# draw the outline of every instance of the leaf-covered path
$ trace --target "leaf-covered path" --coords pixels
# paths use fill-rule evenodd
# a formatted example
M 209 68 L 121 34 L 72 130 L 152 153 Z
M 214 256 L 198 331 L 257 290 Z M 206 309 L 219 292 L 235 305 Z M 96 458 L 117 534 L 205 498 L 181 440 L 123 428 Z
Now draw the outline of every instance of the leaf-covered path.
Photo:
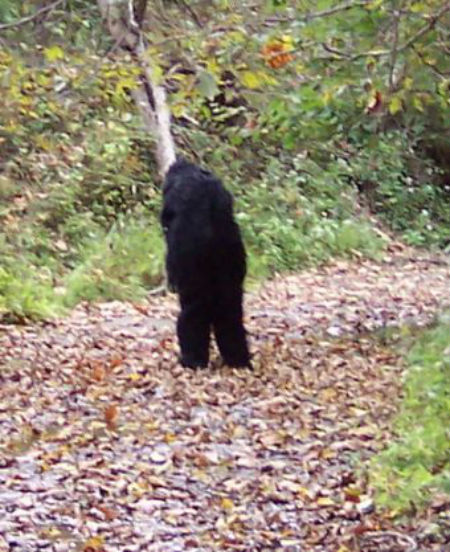
M 399 395 L 401 363 L 395 353 L 370 336 L 370 332 L 390 325 L 425 324 L 450 303 L 450 265 L 414 256 L 412 251 L 397 251 L 381 262 L 343 262 L 270 281 L 258 293 L 247 296 L 246 310 L 255 358 L 255 371 L 220 368 L 196 371 L 177 366 L 173 330 L 177 307 L 174 298 L 152 298 L 146 306 L 117 303 L 78 307 L 69 317 L 46 324 L 23 327 L 0 326 L 0 551 L 56 551 L 82 550 L 86 552 L 265 551 L 313 552 L 447 550 L 446 544 L 428 544 L 419 525 L 392 530 L 389 521 L 376 512 L 361 466 L 389 437 L 389 422 Z

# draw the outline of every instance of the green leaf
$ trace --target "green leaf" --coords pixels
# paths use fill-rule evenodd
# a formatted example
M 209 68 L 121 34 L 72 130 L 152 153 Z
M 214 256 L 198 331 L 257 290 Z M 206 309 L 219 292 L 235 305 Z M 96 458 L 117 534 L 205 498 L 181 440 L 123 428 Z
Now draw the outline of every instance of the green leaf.
M 212 99 L 220 92 L 215 78 L 210 72 L 204 71 L 199 75 L 197 89 L 202 96 L 207 98 Z

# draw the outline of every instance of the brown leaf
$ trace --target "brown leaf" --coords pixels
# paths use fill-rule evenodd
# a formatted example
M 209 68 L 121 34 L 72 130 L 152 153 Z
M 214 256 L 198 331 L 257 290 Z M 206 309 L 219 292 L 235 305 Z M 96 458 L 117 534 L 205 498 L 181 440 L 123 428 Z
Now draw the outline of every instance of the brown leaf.
M 110 404 L 105 408 L 104 413 L 105 420 L 108 427 L 108 428 L 113 429 L 116 427 L 119 411 L 117 406 L 113 404 Z

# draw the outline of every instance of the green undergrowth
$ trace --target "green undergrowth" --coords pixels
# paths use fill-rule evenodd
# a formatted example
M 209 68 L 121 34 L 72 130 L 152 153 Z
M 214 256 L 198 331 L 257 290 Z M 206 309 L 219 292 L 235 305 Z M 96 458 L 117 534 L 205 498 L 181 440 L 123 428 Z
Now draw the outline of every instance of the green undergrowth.
M 120 156 L 116 153 L 114 160 L 107 159 L 108 172 L 98 181 L 90 177 L 91 166 L 77 166 L 70 186 L 55 173 L 44 194 L 35 194 L 32 206 L 24 212 L 9 215 L 17 223 L 0 232 L 0 254 L 3 258 L 0 280 L 0 316 L 19 319 L 46 317 L 72 307 L 82 300 L 124 300 L 141 299 L 150 289 L 163 281 L 164 244 L 158 221 L 161 193 L 149 173 L 133 183 L 133 171 L 129 174 L 120 167 Z M 287 156 L 283 159 L 270 159 L 258 174 L 248 175 L 245 161 L 230 166 L 227 154 L 219 161 L 212 156 L 203 163 L 208 166 L 217 166 L 216 171 L 234 193 L 236 217 L 241 227 L 248 252 L 249 278 L 250 285 L 272 274 L 323 262 L 333 256 L 361 254 L 373 257 L 383 248 L 383 242 L 366 221 L 354 214 L 354 190 L 340 175 L 337 165 L 330 165 L 326 171 L 313 161 Z
M 370 221 L 375 215 L 411 245 L 449 247 L 450 235 L 448 144 L 443 139 L 448 130 L 448 84 L 431 93 L 441 107 L 427 108 L 429 102 L 422 98 L 410 112 L 406 95 L 394 99 L 394 110 L 388 108 L 390 99 L 377 88 L 387 75 L 380 74 L 368 84 L 366 63 L 350 63 L 351 74 L 346 74 L 339 59 L 334 70 L 317 63 L 317 52 L 297 48 L 298 28 L 282 16 L 278 31 L 225 33 L 214 46 L 189 27 L 179 31 L 186 41 L 167 41 L 164 29 L 154 28 L 156 41 L 164 45 L 158 55 L 173 114 L 173 132 L 180 152 L 214 171 L 234 193 L 236 214 L 248 250 L 249 286 L 278 272 L 296 270 L 341 256 L 377 257 L 385 243 Z M 113 46 L 107 35 L 100 33 L 99 11 L 93 2 L 75 2 L 53 9 L 44 32 L 29 33 L 27 26 L 8 29 L 0 56 L 0 119 L 3 123 L 0 129 L 0 320 L 23 320 L 52 316 L 84 300 L 139 299 L 163 281 L 164 243 L 158 220 L 162 194 L 154 161 L 155 141 L 144 131 L 130 94 L 140 71 L 128 57 L 104 55 Z M 293 50 L 303 57 L 275 68 L 259 53 L 285 33 L 292 40 Z M 204 14 L 212 28 L 246 29 L 248 13 L 232 8 Z M 12 21 L 28 16 L 36 10 L 32 2 L 5 2 L 0 16 Z M 384 115 L 370 112 L 373 94 L 386 96 Z M 311 31 L 321 49 L 323 31 L 312 23 Z M 278 3 L 266 9 L 297 13 Z M 183 66 L 185 56 L 199 72 Z M 361 11 L 361 22 L 375 14 Z M 363 35 L 373 27 L 365 25 L 359 30 Z M 163 8 L 177 11 L 176 2 Z M 372 37 L 363 48 L 365 52 L 373 42 Z M 304 78 L 298 87 L 299 68 Z M 256 37 L 249 45 L 248 34 Z M 344 19 L 344 35 L 349 31 Z
M 296 157 L 288 170 L 279 160 L 272 159 L 261 179 L 252 186 L 239 189 L 237 217 L 241 225 L 249 251 L 250 278 L 257 279 L 271 275 L 275 272 L 292 270 L 324 262 L 333 257 L 352 255 L 358 252 L 369 257 L 376 257 L 382 249 L 384 244 L 366 219 L 356 216 L 354 211 L 355 201 L 354 191 L 340 175 L 338 166 L 332 163 L 324 170 L 315 162 Z
M 161 282 L 163 263 L 163 250 L 160 231 L 156 219 L 150 220 L 125 219 L 116 223 L 109 233 L 101 233 L 97 240 L 88 242 L 81 252 L 80 262 L 76 268 L 70 272 L 64 280 L 63 301 L 66 306 L 73 306 L 81 300 L 123 300 L 142 299 L 148 289 Z
M 408 365 L 404 385 L 404 396 L 395 423 L 396 438 L 388 447 L 373 460 L 371 468 L 371 481 L 375 488 L 378 503 L 396 514 L 423 507 L 438 493 L 450 494 L 450 320 L 448 316 L 434 328 L 425 330 L 417 337 L 407 357 Z

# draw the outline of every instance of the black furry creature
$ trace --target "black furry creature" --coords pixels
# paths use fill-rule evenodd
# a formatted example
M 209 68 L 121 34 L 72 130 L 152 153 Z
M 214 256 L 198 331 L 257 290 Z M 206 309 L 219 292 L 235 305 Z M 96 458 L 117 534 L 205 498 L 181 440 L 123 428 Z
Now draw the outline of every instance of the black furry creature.
M 219 179 L 209 172 L 181 158 L 171 166 L 167 174 L 163 191 L 163 208 L 161 218 L 167 244 L 167 254 L 166 261 L 169 284 L 179 295 L 181 310 L 178 318 L 177 329 L 181 352 L 181 364 L 190 367 L 206 367 L 209 359 L 210 330 L 213 330 L 221 356 L 227 365 L 237 367 L 250 366 L 250 358 L 242 316 L 243 281 L 246 273 L 246 255 L 238 226 L 233 217 L 232 196 L 224 187 Z

